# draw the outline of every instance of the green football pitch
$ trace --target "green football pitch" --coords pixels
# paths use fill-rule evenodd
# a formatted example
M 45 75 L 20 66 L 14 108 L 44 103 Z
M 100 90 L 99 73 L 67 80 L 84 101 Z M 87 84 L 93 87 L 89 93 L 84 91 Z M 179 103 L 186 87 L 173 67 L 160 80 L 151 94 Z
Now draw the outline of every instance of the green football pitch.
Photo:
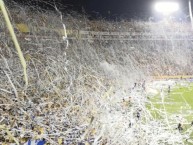
M 171 87 L 171 91 L 169 93 L 167 87 L 166 90 L 161 92 L 161 91 L 155 96 L 150 98 L 150 102 L 147 106 L 151 113 L 154 119 L 161 120 L 167 119 L 168 125 L 175 130 L 177 129 L 179 123 L 181 123 L 183 128 L 183 131 L 181 131 L 182 134 L 186 134 L 189 129 L 192 128 L 193 118 L 193 83 L 188 83 L 185 85 L 180 85 L 180 83 L 175 86 Z M 189 139 L 193 139 L 193 133 L 191 130 L 189 134 Z M 184 139 L 184 143 L 188 145 L 192 145 L 193 144 Z
M 170 90 L 169 94 L 167 89 L 163 92 L 159 92 L 155 97 L 151 97 L 151 102 L 148 106 L 148 107 L 151 111 L 154 118 L 156 119 L 160 119 L 160 118 L 164 119 L 166 117 L 173 123 L 183 123 L 186 125 L 190 125 L 193 120 L 193 83 L 188 83 L 185 85 L 181 85 L 179 84 L 173 87 L 171 87 L 171 92 Z M 179 121 L 181 120 L 182 122 Z

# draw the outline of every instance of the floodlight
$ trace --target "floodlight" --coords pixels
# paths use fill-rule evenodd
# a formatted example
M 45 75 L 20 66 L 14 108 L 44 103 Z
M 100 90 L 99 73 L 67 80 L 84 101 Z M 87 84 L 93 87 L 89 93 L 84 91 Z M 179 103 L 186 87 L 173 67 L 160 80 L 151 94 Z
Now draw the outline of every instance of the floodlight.
M 156 11 L 165 15 L 169 15 L 179 10 L 179 3 L 175 2 L 171 2 L 167 1 L 166 3 L 166 1 L 164 2 L 158 1 L 160 2 L 155 3 L 155 9 Z

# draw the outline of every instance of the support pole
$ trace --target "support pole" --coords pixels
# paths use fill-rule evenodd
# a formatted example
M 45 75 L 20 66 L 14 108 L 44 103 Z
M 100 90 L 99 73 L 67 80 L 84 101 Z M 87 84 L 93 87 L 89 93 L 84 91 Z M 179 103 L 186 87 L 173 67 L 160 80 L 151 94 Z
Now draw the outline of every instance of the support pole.
M 193 28 L 193 18 L 192 11 L 191 0 L 189 0 L 189 13 L 191 22 L 192 30 Z
M 3 14 L 4 18 L 6 22 L 7 27 L 14 43 L 16 49 L 20 60 L 23 68 L 24 78 L 24 80 L 27 88 L 28 83 L 28 79 L 26 66 L 26 62 L 23 56 L 23 54 L 20 48 L 20 46 L 16 36 L 13 28 L 11 23 L 7 12 L 4 4 L 3 0 L 0 0 L 0 8 Z

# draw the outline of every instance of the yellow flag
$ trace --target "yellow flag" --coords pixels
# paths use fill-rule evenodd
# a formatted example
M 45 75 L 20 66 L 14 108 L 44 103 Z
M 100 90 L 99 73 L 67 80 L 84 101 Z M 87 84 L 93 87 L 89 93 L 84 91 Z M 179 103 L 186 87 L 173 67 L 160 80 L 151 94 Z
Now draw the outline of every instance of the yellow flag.
M 61 145 L 62 145 L 63 141 L 62 138 L 59 138 L 58 140 L 58 144 Z
M 18 29 L 21 33 L 29 33 L 30 32 L 29 28 L 26 24 L 22 23 L 18 24 L 16 24 L 16 25 Z

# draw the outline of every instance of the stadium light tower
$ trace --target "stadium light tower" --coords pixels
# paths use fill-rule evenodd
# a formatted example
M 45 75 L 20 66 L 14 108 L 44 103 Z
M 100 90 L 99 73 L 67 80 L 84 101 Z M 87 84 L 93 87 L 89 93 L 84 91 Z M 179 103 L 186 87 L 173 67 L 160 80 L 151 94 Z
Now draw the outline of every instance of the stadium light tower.
M 154 7 L 157 12 L 161 13 L 165 16 L 168 16 L 175 12 L 179 10 L 180 7 L 178 2 L 172 1 L 158 1 L 156 2 Z

